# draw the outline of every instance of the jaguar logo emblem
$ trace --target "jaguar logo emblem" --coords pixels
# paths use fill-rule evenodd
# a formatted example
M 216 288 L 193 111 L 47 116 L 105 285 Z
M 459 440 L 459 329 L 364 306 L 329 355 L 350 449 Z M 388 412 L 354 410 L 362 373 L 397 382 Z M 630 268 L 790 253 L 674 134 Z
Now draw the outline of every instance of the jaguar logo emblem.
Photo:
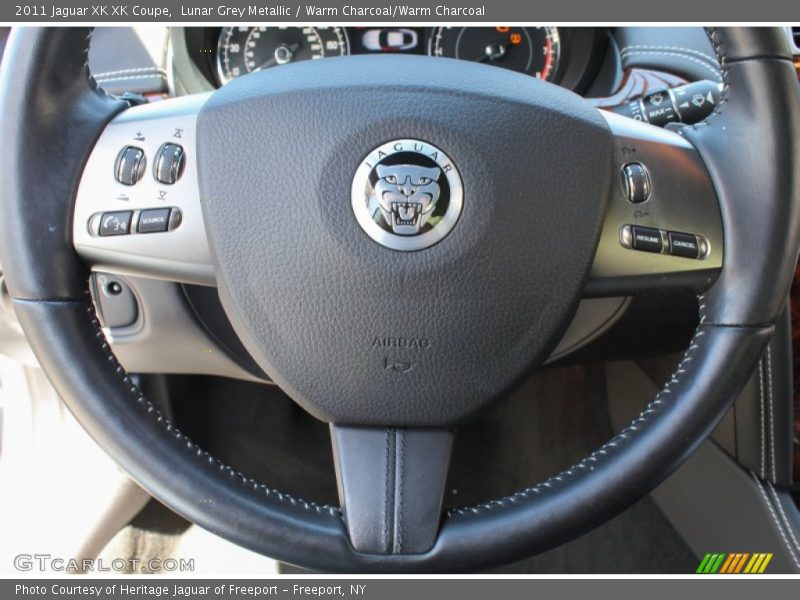
M 399 235 L 416 235 L 432 213 L 440 196 L 440 187 L 437 183 L 442 171 L 437 167 L 423 167 L 415 165 L 403 164 L 390 166 L 379 164 L 375 168 L 378 178 L 373 189 L 373 193 L 381 209 L 384 219 L 392 228 L 393 232 Z
M 352 207 L 358 223 L 372 239 L 382 245 L 395 250 L 407 251 L 424 249 L 442 240 L 454 227 L 461 213 L 463 202 L 463 185 L 458 171 L 450 158 L 441 149 L 421 140 L 403 139 L 386 143 L 372 151 L 362 162 L 355 174 L 352 187 Z

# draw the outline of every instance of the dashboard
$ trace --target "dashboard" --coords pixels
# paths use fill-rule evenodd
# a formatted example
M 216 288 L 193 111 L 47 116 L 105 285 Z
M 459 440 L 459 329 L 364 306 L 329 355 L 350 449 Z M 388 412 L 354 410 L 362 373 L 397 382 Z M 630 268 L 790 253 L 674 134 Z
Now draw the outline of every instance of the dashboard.
M 188 57 L 213 87 L 219 87 L 246 74 L 305 60 L 316 60 L 351 55 L 414 54 L 473 61 L 508 69 L 553 82 L 578 92 L 584 91 L 596 76 L 607 40 L 607 32 L 600 28 L 538 27 L 298 27 L 239 26 L 184 28 L 185 46 Z

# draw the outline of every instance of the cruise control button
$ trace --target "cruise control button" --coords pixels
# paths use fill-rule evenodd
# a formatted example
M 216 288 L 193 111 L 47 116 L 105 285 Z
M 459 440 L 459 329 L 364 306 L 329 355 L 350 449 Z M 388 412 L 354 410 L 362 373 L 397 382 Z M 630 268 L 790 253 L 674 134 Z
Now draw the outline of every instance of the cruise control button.
M 627 163 L 622 170 L 622 179 L 625 195 L 629 202 L 634 203 L 640 203 L 649 199 L 651 192 L 652 186 L 649 173 L 646 167 L 640 163 Z
M 111 212 L 103 213 L 100 220 L 99 230 L 98 232 L 100 236 L 107 236 L 124 235 L 129 234 L 132 214 L 132 211 L 117 211 Z
M 661 253 L 663 248 L 661 233 L 658 229 L 634 226 L 631 229 L 632 237 L 631 242 L 634 249 L 648 252 Z
M 669 254 L 677 256 L 696 259 L 700 256 L 700 248 L 697 236 L 693 234 L 689 234 L 676 232 L 668 232 L 669 248 Z
M 153 209 L 143 210 L 140 214 L 137 229 L 139 233 L 163 232 L 168 230 L 170 213 L 171 209 L 167 208 L 161 209 Z

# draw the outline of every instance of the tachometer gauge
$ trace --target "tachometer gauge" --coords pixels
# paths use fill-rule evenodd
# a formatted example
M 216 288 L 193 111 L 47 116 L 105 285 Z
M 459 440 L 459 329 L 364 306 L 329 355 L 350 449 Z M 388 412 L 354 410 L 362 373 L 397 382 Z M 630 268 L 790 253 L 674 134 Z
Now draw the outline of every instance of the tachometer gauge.
M 438 27 L 431 38 L 429 51 L 431 55 L 481 62 L 513 70 L 546 80 L 552 80 L 557 68 L 560 55 L 560 41 L 557 27 L 499 27 Z
M 344 55 L 349 54 L 349 44 L 346 33 L 342 27 L 227 27 L 222 29 L 219 38 L 217 52 L 218 76 L 223 84 L 239 76 L 292 62 Z

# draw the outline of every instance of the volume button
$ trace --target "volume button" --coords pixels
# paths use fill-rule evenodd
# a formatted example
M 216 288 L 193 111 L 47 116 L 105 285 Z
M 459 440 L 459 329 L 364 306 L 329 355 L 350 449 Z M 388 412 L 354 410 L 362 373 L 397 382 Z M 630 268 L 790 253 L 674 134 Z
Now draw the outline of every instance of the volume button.
M 115 178 L 120 184 L 131 186 L 137 183 L 141 178 L 144 173 L 146 161 L 144 151 L 138 147 L 130 146 L 126 146 L 120 152 L 117 157 L 114 172 Z

